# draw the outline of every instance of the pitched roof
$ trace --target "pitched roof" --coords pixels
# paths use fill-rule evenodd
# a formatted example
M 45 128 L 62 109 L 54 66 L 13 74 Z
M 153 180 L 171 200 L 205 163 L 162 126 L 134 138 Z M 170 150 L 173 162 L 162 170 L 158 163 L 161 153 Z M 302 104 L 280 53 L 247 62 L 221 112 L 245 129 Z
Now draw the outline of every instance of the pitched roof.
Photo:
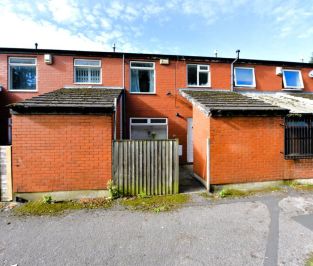
M 252 92 L 248 92 L 250 93 L 245 93 L 245 95 L 254 99 L 256 99 L 264 101 L 270 104 L 274 104 L 283 108 L 287 109 L 291 112 L 289 113 L 308 114 L 313 113 L 313 93 L 290 93 L 282 92 L 268 93 Z
M 272 104 L 240 94 L 240 93 L 223 90 L 214 90 L 216 89 L 206 90 L 184 89 L 180 90 L 180 94 L 188 100 L 193 104 L 197 106 L 204 112 L 213 116 L 236 115 L 252 116 L 257 115 L 283 115 L 288 113 L 288 110 Z
M 29 99 L 9 105 L 9 106 L 14 112 L 21 113 L 113 113 L 115 100 L 119 97 L 122 92 L 122 89 L 103 88 L 62 88 L 54 91 L 39 95 Z

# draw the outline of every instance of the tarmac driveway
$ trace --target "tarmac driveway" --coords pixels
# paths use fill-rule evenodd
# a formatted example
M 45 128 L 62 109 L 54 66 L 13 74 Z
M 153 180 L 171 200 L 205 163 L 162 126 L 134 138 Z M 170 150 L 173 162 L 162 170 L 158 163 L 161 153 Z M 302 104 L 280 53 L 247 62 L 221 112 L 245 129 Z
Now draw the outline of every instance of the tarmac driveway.
M 97 211 L 85 211 L 73 212 L 63 216 L 51 217 L 33 217 L 21 218 L 10 215 L 8 211 L 0 214 L 0 265 L 154 265 L 304 265 L 304 261 L 313 249 L 313 195 L 295 193 L 291 195 L 278 193 L 266 196 L 232 200 L 223 200 L 215 202 L 206 200 L 194 194 L 194 202 L 182 209 L 168 213 L 152 213 L 132 212 L 118 209 Z

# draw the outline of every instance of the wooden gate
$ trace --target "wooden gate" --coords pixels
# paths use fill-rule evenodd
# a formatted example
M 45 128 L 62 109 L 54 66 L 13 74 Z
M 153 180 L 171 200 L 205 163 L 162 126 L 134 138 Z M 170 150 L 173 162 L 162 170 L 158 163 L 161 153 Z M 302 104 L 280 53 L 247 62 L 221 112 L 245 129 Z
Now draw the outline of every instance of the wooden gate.
M 113 183 L 118 186 L 119 191 L 125 195 L 136 195 L 144 192 L 147 195 L 159 195 L 174 194 L 179 192 L 179 169 L 178 146 L 178 140 L 121 140 L 113 142 Z

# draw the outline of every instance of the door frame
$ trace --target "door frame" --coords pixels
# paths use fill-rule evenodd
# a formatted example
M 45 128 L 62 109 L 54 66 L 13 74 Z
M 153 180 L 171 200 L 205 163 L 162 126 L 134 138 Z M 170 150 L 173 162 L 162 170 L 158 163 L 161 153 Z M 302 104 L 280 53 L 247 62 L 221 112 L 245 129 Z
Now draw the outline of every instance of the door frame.
M 191 117 L 189 118 L 187 118 L 187 150 L 187 158 L 186 158 L 188 163 L 193 163 L 193 118 Z M 190 132 L 190 120 L 191 122 L 191 135 Z M 191 140 L 191 144 L 190 142 Z

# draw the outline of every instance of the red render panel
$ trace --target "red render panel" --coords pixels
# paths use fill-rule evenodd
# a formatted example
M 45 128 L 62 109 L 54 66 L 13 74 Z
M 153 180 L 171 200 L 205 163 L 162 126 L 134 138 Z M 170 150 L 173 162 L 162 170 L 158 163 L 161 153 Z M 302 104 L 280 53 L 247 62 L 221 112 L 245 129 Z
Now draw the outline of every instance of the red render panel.
M 38 192 L 61 191 L 96 189 L 105 189 L 108 181 L 111 179 L 111 170 L 112 164 L 111 160 L 112 122 L 112 116 L 80 115 L 13 115 L 13 135 L 12 156 L 13 178 L 13 188 L 14 192 Z

